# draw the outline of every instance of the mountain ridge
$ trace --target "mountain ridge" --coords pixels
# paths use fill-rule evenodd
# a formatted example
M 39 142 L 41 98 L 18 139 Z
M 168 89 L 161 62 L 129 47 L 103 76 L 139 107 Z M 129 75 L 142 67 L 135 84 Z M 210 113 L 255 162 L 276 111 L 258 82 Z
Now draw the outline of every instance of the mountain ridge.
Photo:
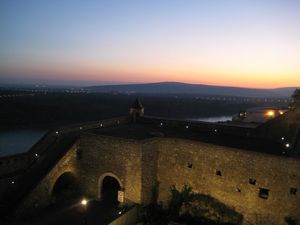
M 103 93 L 116 92 L 125 93 L 158 94 L 190 94 L 213 95 L 229 96 L 244 97 L 274 97 L 283 98 L 290 97 L 295 89 L 299 87 L 287 87 L 267 89 L 255 88 L 248 88 L 228 86 L 222 86 L 199 84 L 193 84 L 177 82 L 158 82 L 156 83 L 128 84 L 110 85 L 103 85 L 91 86 L 84 88 L 90 91 Z

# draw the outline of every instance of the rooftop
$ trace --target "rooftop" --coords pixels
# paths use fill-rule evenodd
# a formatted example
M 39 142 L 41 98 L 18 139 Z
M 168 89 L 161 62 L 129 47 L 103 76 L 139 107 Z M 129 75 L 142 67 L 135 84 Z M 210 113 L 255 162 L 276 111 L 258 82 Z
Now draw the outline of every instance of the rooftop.
M 155 137 L 178 138 L 187 139 L 207 143 L 236 148 L 253 151 L 273 154 L 282 155 L 282 151 L 286 151 L 280 143 L 275 142 L 247 135 L 241 135 L 241 133 L 245 134 L 249 134 L 253 128 L 235 126 L 228 127 L 221 124 L 197 123 L 195 124 L 186 122 L 186 126 L 181 121 L 176 125 L 165 122 L 161 122 L 158 120 L 153 121 L 153 118 L 151 121 L 147 120 L 138 123 L 122 124 L 112 127 L 91 129 L 85 132 L 90 133 L 128 139 L 143 140 Z M 232 127 L 235 129 L 236 134 L 234 136 Z

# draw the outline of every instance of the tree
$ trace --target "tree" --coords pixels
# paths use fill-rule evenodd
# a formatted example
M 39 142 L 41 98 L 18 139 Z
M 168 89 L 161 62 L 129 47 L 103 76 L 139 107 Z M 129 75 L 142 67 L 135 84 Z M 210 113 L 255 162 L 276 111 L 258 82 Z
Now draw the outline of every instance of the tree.
M 300 89 L 296 89 L 292 95 L 292 98 L 294 102 L 298 102 L 299 104 L 300 100 Z
M 300 89 L 296 89 L 292 95 L 292 100 L 293 100 L 291 105 L 293 109 L 298 108 L 296 109 L 300 108 Z

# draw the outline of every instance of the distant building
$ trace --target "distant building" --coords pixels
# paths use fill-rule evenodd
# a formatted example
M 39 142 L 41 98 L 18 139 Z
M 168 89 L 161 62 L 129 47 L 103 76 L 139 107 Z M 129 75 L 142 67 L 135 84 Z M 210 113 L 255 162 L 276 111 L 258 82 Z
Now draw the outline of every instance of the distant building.
M 269 120 L 282 115 L 288 111 L 289 110 L 285 108 L 267 107 L 259 107 L 255 108 L 251 108 L 244 111 L 240 111 L 239 114 L 233 116 L 233 121 L 236 121 L 248 123 L 263 123 Z

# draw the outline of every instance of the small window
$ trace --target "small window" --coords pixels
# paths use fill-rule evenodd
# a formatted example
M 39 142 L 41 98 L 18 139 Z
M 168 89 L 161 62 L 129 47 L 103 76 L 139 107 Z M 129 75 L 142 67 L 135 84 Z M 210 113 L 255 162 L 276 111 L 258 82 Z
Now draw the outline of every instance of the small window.
M 188 163 L 188 168 L 192 168 L 193 166 L 193 164 L 192 163 Z
M 292 195 L 296 195 L 297 191 L 297 188 L 290 188 L 290 194 Z
M 222 174 L 220 170 L 217 170 L 216 173 L 217 176 L 222 176 Z
M 263 199 L 268 199 L 269 191 L 269 189 L 261 188 L 259 188 L 259 197 Z
M 256 185 L 256 179 L 250 178 L 249 180 L 249 184 L 254 185 Z

